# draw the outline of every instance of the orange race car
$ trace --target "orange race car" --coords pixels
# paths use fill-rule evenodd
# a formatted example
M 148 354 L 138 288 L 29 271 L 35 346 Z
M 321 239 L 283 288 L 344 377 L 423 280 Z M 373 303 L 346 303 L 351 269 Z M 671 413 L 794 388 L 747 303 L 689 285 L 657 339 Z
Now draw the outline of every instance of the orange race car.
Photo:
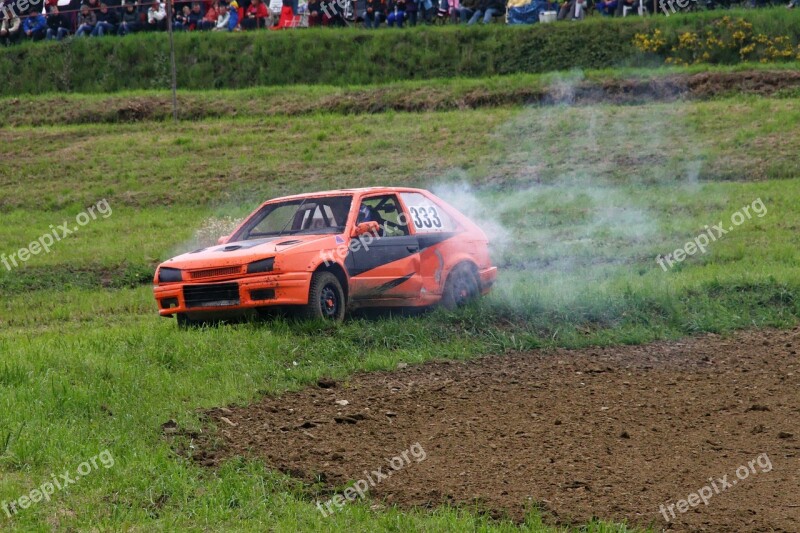
M 450 308 L 457 307 L 488 291 L 496 279 L 497 269 L 490 262 L 487 237 L 481 229 L 454 208 L 424 189 L 378 187 L 321 192 L 274 199 L 263 204 L 230 235 L 221 237 L 218 245 L 183 254 L 161 264 L 155 273 L 154 292 L 161 316 L 177 315 L 179 325 L 250 309 L 275 306 L 297 306 L 306 316 L 342 320 L 346 310 L 361 307 L 418 307 L 441 303 Z

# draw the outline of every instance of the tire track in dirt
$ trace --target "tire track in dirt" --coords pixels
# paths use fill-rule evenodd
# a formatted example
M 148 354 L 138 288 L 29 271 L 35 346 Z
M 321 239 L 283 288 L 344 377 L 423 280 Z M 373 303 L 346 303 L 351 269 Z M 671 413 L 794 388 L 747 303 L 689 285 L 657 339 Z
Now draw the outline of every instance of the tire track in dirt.
M 539 505 L 550 523 L 581 524 L 594 517 L 678 531 L 800 531 L 800 359 L 800 327 L 790 331 L 763 330 L 739 332 L 728 338 L 711 334 L 676 342 L 659 342 L 647 345 L 530 352 L 483 358 L 467 362 L 432 362 L 391 372 L 360 373 L 341 384 L 322 379 L 318 386 L 276 397 L 267 397 L 254 405 L 215 409 L 207 412 L 219 432 L 204 432 L 197 438 L 195 460 L 212 467 L 235 455 L 262 459 L 274 468 L 311 482 L 320 476 L 331 489 L 363 477 L 363 471 L 374 469 L 415 442 L 422 443 L 428 458 L 398 472 L 369 491 L 373 499 L 406 508 L 460 505 L 519 520 L 533 504 Z M 709 483 L 708 477 L 735 479 L 736 469 L 766 452 L 772 470 L 757 472 L 667 522 L 659 511 L 660 504 L 675 503 Z

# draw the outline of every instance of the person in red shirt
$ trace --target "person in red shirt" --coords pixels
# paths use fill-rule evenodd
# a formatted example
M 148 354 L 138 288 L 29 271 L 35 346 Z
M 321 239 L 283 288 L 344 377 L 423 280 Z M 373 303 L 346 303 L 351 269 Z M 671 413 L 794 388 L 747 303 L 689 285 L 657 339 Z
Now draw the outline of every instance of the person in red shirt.
M 215 28 L 217 20 L 219 16 L 219 6 L 217 2 L 214 2 L 207 10 L 202 20 L 199 25 L 198 29 L 206 31 L 211 30 Z
M 266 4 L 260 0 L 252 0 L 252 2 L 246 11 L 241 25 L 247 30 L 265 28 L 270 17 L 270 13 Z

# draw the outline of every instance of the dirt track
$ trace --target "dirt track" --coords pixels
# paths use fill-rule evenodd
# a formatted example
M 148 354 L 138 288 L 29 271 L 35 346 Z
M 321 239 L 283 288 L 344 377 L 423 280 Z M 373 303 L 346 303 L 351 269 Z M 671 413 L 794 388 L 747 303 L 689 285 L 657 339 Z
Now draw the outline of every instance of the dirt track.
M 563 350 L 488 357 L 470 362 L 438 362 L 386 372 L 359 374 L 346 383 L 328 383 L 249 406 L 213 410 L 209 414 L 222 433 L 216 447 L 201 440 L 199 460 L 210 467 L 233 455 L 262 458 L 278 469 L 310 481 L 319 474 L 331 488 L 365 477 L 363 471 L 386 467 L 386 460 L 419 441 L 428 458 L 398 471 L 370 491 L 371 498 L 404 507 L 448 504 L 482 508 L 494 515 L 520 519 L 534 501 L 552 523 L 582 523 L 594 516 L 679 531 L 800 531 L 800 366 L 797 350 L 800 345 L 800 327 L 792 331 L 746 331 L 727 338 L 711 335 L 679 342 L 662 342 L 644 346 Z M 659 511 L 659 505 L 674 503 L 724 475 L 738 483 L 668 522 Z M 766 452 L 771 470 L 758 463 L 746 479 L 737 480 L 736 470 Z M 346 407 L 334 401 L 348 400 Z
M 385 112 L 390 110 L 402 112 L 424 112 L 520 105 L 585 104 L 637 104 L 683 100 L 701 100 L 733 94 L 747 94 L 770 96 L 780 92 L 796 91 L 800 86 L 800 72 L 786 70 L 760 71 L 708 72 L 692 74 L 663 74 L 626 79 L 585 80 L 544 87 L 538 86 L 510 88 L 498 87 L 491 89 L 480 87 L 461 92 L 446 88 L 425 87 L 409 88 L 405 86 L 334 90 L 331 96 L 304 98 L 278 98 L 247 96 L 235 101 L 225 94 L 180 94 L 179 99 L 181 118 L 191 120 L 238 116 L 242 109 L 257 110 L 257 116 L 295 116 L 323 112 L 355 114 Z M 99 99 L 73 101 L 64 95 L 37 99 L 0 98 L 0 126 L 39 126 L 44 125 L 133 122 L 170 120 L 172 116 L 171 101 L 168 96 L 122 96 L 112 95 Z M 44 107 L 50 111 L 45 115 L 39 111 Z

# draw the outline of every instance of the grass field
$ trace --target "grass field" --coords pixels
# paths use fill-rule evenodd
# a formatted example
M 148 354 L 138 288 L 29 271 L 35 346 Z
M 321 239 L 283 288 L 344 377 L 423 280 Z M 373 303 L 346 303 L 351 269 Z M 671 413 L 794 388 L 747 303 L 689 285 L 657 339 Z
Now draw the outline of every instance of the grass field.
M 584 69 L 664 66 L 666 57 L 638 52 L 633 43 L 635 34 L 658 29 L 673 44 L 683 32 L 711 29 L 715 21 L 727 16 L 748 21 L 756 34 L 784 38 L 792 50 L 777 62 L 797 59 L 799 13 L 777 6 L 770 9 L 750 9 L 718 10 L 665 17 L 588 18 L 580 24 L 518 25 L 489 24 L 478 27 L 421 25 L 398 32 L 366 32 L 360 28 L 338 29 L 312 28 L 299 32 L 241 32 L 233 34 L 178 32 L 175 36 L 178 86 L 186 90 L 239 89 L 303 84 L 341 86 L 459 77 L 480 78 Z M 167 35 L 162 32 L 142 32 L 119 39 L 112 37 L 94 40 L 73 39 L 55 43 L 28 43 L 0 50 L 0 78 L 4 79 L 0 95 L 15 97 L 25 94 L 114 93 L 121 91 L 166 89 L 170 87 L 169 48 Z M 710 57 L 706 63 L 737 64 L 745 58 L 735 49 L 729 54 Z
M 367 114 L 391 111 L 450 111 L 477 108 L 512 107 L 551 102 L 583 103 L 590 98 L 598 102 L 602 97 L 596 94 L 582 97 L 561 90 L 566 87 L 573 91 L 607 89 L 633 82 L 669 85 L 664 92 L 676 99 L 716 99 L 738 95 L 744 90 L 754 94 L 790 97 L 799 95 L 797 79 L 786 76 L 798 70 L 798 63 L 751 63 L 723 66 L 695 65 L 688 67 L 667 67 L 659 69 L 625 68 L 496 76 L 484 78 L 443 78 L 360 85 L 304 85 L 265 87 L 236 90 L 202 91 L 181 91 L 178 95 L 179 117 L 184 120 L 201 120 L 209 118 L 295 116 L 325 113 L 346 114 Z M 49 94 L 25 97 L 0 97 L 0 126 L 31 126 L 136 122 L 148 120 L 172 121 L 171 93 L 162 89 L 94 94 Z M 616 103 L 641 103 L 662 98 L 653 92 L 642 91 L 638 94 L 604 96 Z M 704 85 L 697 95 L 691 94 L 692 76 L 703 76 Z M 767 75 L 773 75 L 779 82 L 772 86 L 762 78 Z M 726 84 L 721 79 L 734 81 Z
M 727 97 L 711 101 L 568 107 L 503 107 L 421 113 L 266 115 L 167 123 L 22 126 L 0 130 L 0 253 L 10 254 L 104 198 L 114 214 L 93 221 L 15 270 L 0 269 L 0 502 L 15 499 L 106 449 L 114 456 L 114 467 L 96 469 L 70 488 L 9 518 L 0 510 L 0 528 L 12 530 L 306 530 L 544 530 L 539 513 L 533 508 L 524 525 L 498 521 L 465 509 L 402 511 L 359 502 L 326 519 L 314 507 L 318 491 L 251 461 L 233 461 L 219 471 L 206 469 L 178 454 L 160 426 L 173 418 L 182 429 L 200 429 L 199 408 L 248 403 L 259 396 L 297 389 L 324 376 L 343 379 L 359 370 L 387 369 L 437 358 L 461 359 L 518 349 L 635 343 L 708 331 L 724 333 L 741 328 L 794 325 L 800 313 L 798 136 L 800 98 Z M 225 220 L 243 217 L 265 198 L 291 192 L 380 184 L 428 186 L 453 201 L 488 230 L 502 274 L 498 289 L 480 304 L 456 313 L 437 311 L 421 317 L 351 318 L 340 326 L 277 320 L 184 332 L 158 317 L 148 283 L 155 264 L 205 238 Z M 707 248 L 665 272 L 655 261 L 721 221 L 728 227 L 733 214 L 758 200 L 766 207 L 763 216 L 752 215 Z M 587 525 L 587 531 L 623 531 L 626 526 L 598 522 Z

